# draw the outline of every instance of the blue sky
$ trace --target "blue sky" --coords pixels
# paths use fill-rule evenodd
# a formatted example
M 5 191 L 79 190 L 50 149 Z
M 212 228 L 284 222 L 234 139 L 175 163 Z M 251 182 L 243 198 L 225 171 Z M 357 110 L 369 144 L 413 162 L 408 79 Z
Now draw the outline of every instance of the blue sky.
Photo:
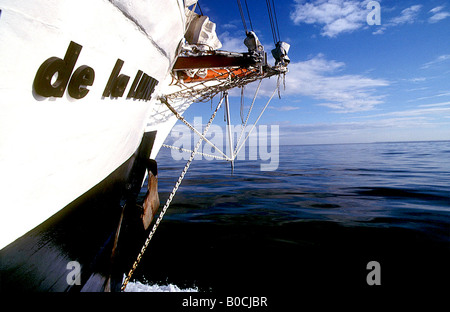
M 280 125 L 280 144 L 293 144 L 361 143 L 387 141 L 450 140 L 450 1 L 440 0 L 421 1 L 417 0 L 390 0 L 378 1 L 381 9 L 381 25 L 368 25 L 366 17 L 372 11 L 366 7 L 369 0 L 275 0 L 275 4 L 281 39 L 291 44 L 289 72 L 286 77 L 286 89 L 282 91 L 282 99 L 274 98 L 259 123 L 269 125 Z M 236 1 L 200 0 L 201 9 L 217 26 L 217 33 L 225 51 L 247 51 L 243 43 L 245 35 Z M 265 0 L 247 0 L 254 30 L 259 37 L 269 55 L 274 46 Z M 185 115 L 191 122 L 194 116 L 204 116 L 204 121 L 211 112 L 209 104 L 193 104 Z M 277 80 L 273 78 L 264 83 L 257 101 L 257 109 L 262 109 Z M 231 97 L 231 106 L 234 112 L 232 119 L 234 124 L 240 124 L 239 110 L 240 97 Z M 245 104 L 250 104 L 255 86 L 247 86 Z

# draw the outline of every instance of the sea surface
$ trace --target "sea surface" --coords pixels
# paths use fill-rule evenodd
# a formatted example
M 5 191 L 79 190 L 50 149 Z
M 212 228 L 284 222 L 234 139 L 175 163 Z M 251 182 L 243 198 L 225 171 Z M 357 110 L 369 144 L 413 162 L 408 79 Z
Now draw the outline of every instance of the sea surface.
M 266 294 L 277 291 L 298 291 L 304 289 L 343 289 L 379 287 L 390 288 L 395 291 L 404 288 L 422 289 L 448 287 L 450 255 L 450 141 L 425 142 L 287 146 L 280 146 L 278 170 L 272 171 L 260 171 L 261 160 L 237 160 L 233 174 L 229 163 L 216 160 L 194 160 L 168 211 L 149 246 L 134 276 L 136 291 L 159 291 L 165 286 L 187 291 Z M 157 158 L 160 201 L 163 206 L 187 160 L 174 161 L 170 150 L 163 148 Z M 375 260 L 379 265 L 378 269 L 367 264 Z M 369 285 L 368 279 L 372 284 L 376 276 L 379 285 Z

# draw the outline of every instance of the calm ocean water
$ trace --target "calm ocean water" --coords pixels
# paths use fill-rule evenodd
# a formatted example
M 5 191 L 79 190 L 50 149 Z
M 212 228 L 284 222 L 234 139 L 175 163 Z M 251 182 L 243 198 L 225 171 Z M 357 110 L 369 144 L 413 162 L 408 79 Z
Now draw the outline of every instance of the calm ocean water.
M 371 271 L 366 267 L 369 261 L 377 261 L 381 268 L 381 286 L 396 289 L 400 287 L 441 287 L 450 277 L 448 265 L 450 258 L 450 141 L 437 142 L 388 143 L 302 146 L 281 146 L 278 170 L 266 172 L 260 171 L 260 161 L 237 161 L 233 175 L 229 164 L 219 161 L 197 160 L 193 162 L 173 202 L 152 241 L 134 277 L 143 283 L 163 285 L 172 284 L 182 288 L 196 288 L 200 291 L 249 292 L 293 291 L 313 287 L 329 288 L 352 287 L 369 287 L 365 279 Z M 163 149 L 157 158 L 159 165 L 159 189 L 162 206 L 165 202 L 186 161 L 172 159 L 170 150 Z

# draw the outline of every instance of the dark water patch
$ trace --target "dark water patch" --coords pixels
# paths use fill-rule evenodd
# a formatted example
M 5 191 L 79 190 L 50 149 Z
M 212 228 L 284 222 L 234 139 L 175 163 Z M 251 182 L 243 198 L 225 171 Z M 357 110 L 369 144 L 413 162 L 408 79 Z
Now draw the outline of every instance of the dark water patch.
M 311 207 L 316 208 L 322 208 L 329 209 L 336 208 L 340 208 L 341 206 L 334 204 L 330 204 L 324 203 L 322 204 L 312 204 Z
M 208 223 L 183 224 L 177 223 L 166 223 L 159 234 L 161 239 L 155 241 L 149 254 L 145 256 L 139 274 L 150 275 L 153 280 L 162 283 L 167 281 L 190 288 L 194 283 L 201 291 L 242 291 L 249 290 L 273 292 L 282 287 L 294 287 L 298 289 L 313 287 L 334 288 L 338 286 L 347 287 L 367 287 L 366 278 L 367 271 L 365 267 L 369 261 L 375 260 L 381 263 L 383 270 L 383 286 L 389 287 L 431 284 L 431 288 L 445 281 L 442 274 L 448 273 L 445 264 L 450 258 L 448 253 L 443 253 L 444 244 L 433 241 L 428 237 L 412 230 L 398 228 L 344 227 L 335 223 L 311 221 L 312 222 L 286 222 L 269 225 L 235 222 L 232 232 L 227 225 Z M 158 266 L 158 270 L 150 269 Z
M 368 261 L 379 261 L 382 271 L 382 285 L 391 289 L 431 287 L 438 288 L 450 278 L 448 263 L 450 259 L 450 164 L 445 156 L 450 149 L 450 142 L 417 142 L 413 143 L 308 146 L 281 146 L 279 168 L 272 172 L 260 172 L 258 164 L 248 161 L 238 161 L 233 175 L 219 162 L 194 162 L 173 203 L 152 242 L 137 275 L 151 282 L 166 284 L 170 282 L 182 287 L 198 286 L 201 291 L 245 291 L 251 289 L 269 292 L 287 288 L 304 289 L 310 287 L 339 289 L 344 287 L 366 288 L 367 265 Z M 165 164 L 175 169 L 173 160 L 161 153 L 159 162 L 161 170 L 160 185 L 162 203 L 166 199 L 178 177 L 163 176 Z M 178 162 L 181 171 L 184 163 Z
M 450 195 L 446 196 L 442 194 L 435 194 L 412 190 L 382 187 L 376 187 L 374 188 L 360 188 L 356 190 L 356 193 L 367 196 L 372 196 L 385 197 L 411 199 L 418 199 L 430 201 L 438 201 L 447 202 L 450 206 Z

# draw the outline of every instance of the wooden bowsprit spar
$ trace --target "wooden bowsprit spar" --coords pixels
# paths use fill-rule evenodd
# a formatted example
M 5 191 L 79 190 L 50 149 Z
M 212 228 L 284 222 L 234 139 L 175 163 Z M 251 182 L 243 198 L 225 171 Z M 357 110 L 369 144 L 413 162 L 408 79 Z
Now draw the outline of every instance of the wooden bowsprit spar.
M 221 52 L 217 52 L 211 55 L 191 56 L 179 56 L 173 68 L 174 71 L 194 69 L 205 69 L 237 67 L 242 68 L 246 68 L 258 64 L 258 61 L 252 57 L 249 53 L 239 53 Z

